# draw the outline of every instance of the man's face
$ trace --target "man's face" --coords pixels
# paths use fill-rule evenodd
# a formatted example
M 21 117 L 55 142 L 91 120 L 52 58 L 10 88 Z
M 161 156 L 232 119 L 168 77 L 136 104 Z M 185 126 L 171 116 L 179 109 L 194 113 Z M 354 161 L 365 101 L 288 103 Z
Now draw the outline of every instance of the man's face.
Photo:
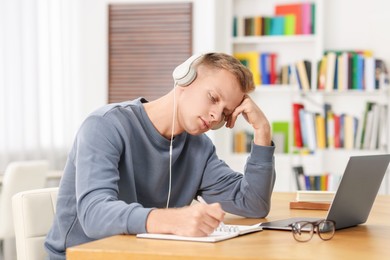
M 178 101 L 178 122 L 182 128 L 190 134 L 197 135 L 205 132 L 220 122 L 224 117 L 227 118 L 241 102 L 244 98 L 244 94 L 241 90 L 238 82 L 232 73 L 225 70 L 217 69 L 211 70 L 205 67 L 200 66 L 197 71 L 197 78 L 193 83 L 186 87 L 181 88 L 180 98 Z

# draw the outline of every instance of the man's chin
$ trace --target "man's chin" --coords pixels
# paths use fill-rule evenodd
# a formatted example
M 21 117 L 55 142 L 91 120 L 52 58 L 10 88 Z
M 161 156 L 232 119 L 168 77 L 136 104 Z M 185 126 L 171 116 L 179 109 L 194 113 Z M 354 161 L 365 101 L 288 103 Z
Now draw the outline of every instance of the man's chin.
M 187 131 L 188 134 L 193 135 L 195 136 L 200 135 L 207 132 L 209 129 L 207 128 L 205 129 L 194 129 L 190 131 Z

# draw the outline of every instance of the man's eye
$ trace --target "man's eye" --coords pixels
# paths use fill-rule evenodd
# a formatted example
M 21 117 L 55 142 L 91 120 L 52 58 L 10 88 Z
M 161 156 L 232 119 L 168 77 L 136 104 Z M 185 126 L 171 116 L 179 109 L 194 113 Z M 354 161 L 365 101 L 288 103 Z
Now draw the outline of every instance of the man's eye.
M 212 102 L 212 103 L 216 103 L 216 99 L 211 95 L 209 93 L 209 97 Z

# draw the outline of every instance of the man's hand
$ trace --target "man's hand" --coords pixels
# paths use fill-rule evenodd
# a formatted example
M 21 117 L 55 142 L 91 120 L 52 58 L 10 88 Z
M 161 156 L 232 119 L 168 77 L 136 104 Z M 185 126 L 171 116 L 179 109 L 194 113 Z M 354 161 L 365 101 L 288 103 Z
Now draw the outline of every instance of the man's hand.
M 156 209 L 151 211 L 147 219 L 146 228 L 148 233 L 166 233 L 185 236 L 206 236 L 212 233 L 219 225 L 223 220 L 225 213 L 222 209 L 219 203 L 205 204 L 198 203 L 181 208 L 169 209 Z
M 233 128 L 238 117 L 241 113 L 248 123 L 253 127 L 254 131 L 254 143 L 258 145 L 267 146 L 271 146 L 271 129 L 268 120 L 262 111 L 251 98 L 247 95 L 246 95 L 241 103 L 233 112 L 228 118 L 226 125 L 226 127 Z

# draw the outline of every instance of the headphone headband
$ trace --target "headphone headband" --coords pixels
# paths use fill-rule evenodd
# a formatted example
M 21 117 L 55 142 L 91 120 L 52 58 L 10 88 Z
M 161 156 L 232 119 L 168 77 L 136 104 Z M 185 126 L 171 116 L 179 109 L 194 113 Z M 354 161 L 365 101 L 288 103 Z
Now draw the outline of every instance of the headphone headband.
M 195 69 L 193 66 L 202 56 L 203 58 L 203 54 L 194 54 L 184 62 L 175 68 L 172 75 L 175 82 L 175 84 L 182 86 L 187 86 L 192 83 L 195 79 L 197 74 Z

